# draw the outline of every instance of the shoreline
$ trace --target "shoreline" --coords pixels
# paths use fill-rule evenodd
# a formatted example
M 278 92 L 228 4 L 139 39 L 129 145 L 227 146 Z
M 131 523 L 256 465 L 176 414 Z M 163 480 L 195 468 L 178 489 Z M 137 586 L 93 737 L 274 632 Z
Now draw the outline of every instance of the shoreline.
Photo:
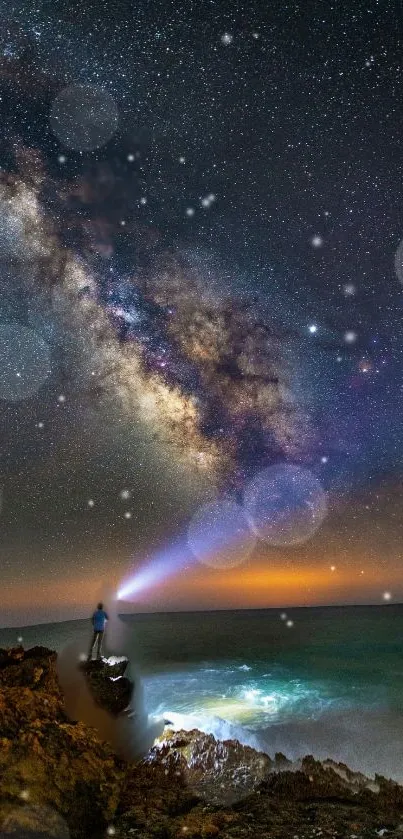
M 322 836 L 360 839 L 403 836 L 403 786 L 377 775 L 373 780 L 329 759 L 321 762 L 306 754 L 296 767 L 281 753 L 269 756 L 233 740 L 220 741 L 197 730 L 178 732 L 166 727 L 160 737 L 142 757 L 132 762 L 120 758 L 107 742 L 100 740 L 95 728 L 68 717 L 57 674 L 57 654 L 45 647 L 0 649 L 0 825 L 3 837 L 13 837 L 24 822 L 24 836 L 34 838 L 34 827 L 40 818 L 42 835 L 62 839 L 68 835 L 73 839 L 98 839 L 112 834 L 118 839 L 177 839 L 181 837 L 231 839 L 260 836 L 275 839 L 305 838 Z M 122 659 L 111 664 L 93 666 L 93 695 L 111 717 L 118 720 L 131 689 L 124 679 L 125 663 Z M 60 827 L 42 832 L 49 819 Z

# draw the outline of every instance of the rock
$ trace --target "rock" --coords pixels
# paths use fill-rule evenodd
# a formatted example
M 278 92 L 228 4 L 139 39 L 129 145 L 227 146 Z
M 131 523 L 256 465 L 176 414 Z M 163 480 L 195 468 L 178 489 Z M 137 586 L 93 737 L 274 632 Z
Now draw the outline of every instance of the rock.
M 365 839 L 379 835 L 402 839 L 403 787 L 377 775 L 373 781 L 330 759 L 322 763 L 307 755 L 297 766 L 278 753 L 274 760 L 235 741 L 220 742 L 198 731 L 174 731 L 168 729 L 143 760 L 129 763 L 120 759 L 106 743 L 99 740 L 94 729 L 81 723 L 73 723 L 66 717 L 63 698 L 56 676 L 56 655 L 53 651 L 37 647 L 27 651 L 20 647 L 0 652 L 0 839 L 102 839 L 109 834 L 118 839 L 200 839 L 210 837 L 221 839 L 268 839 L 308 839 L 330 837 Z M 110 682 L 111 667 L 104 661 L 101 666 L 91 664 L 87 673 L 99 692 L 98 700 L 118 705 L 117 696 L 109 694 L 109 684 L 118 685 L 125 677 L 125 662 L 114 663 L 117 682 Z M 124 689 L 120 686 L 120 698 L 123 703 Z
M 84 662 L 81 666 L 86 674 L 87 680 L 91 693 L 98 705 L 116 716 L 122 713 L 129 706 L 133 692 L 134 686 L 123 674 L 125 671 L 128 663 L 127 659 L 116 664 L 109 664 L 108 660 L 103 659 L 99 661 Z
M 160 740 L 159 759 L 164 761 L 164 756 L 171 754 L 173 750 L 184 759 L 180 761 L 180 768 L 187 785 L 201 797 L 215 804 L 230 804 L 251 793 L 262 781 L 274 767 L 274 763 L 266 754 L 257 752 L 250 747 L 241 745 L 238 741 L 217 742 L 213 736 L 194 730 L 189 732 L 183 731 L 170 733 Z
M 7 649 L 0 649 L 0 669 L 7 666 L 11 663 L 15 663 L 24 659 L 25 655 L 24 648 L 21 646 Z
M 60 689 L 55 670 L 56 653 L 43 647 L 35 647 L 25 652 L 21 646 L 8 651 L 0 650 L 0 687 L 18 687 L 28 686 L 34 690 L 39 690 L 61 695 Z
M 275 755 L 274 760 L 275 768 L 279 770 L 284 770 L 282 769 L 290 768 L 292 765 L 292 761 L 286 758 L 287 757 L 280 752 L 276 752 Z

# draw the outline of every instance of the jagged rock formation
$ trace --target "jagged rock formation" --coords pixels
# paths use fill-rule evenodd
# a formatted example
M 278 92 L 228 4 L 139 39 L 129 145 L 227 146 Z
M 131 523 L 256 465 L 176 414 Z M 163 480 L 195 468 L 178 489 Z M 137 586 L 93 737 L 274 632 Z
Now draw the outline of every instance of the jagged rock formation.
M 86 674 L 89 687 L 96 702 L 102 707 L 107 709 L 115 716 L 125 711 L 129 704 L 133 693 L 133 685 L 124 675 L 128 663 L 126 659 L 124 661 L 110 664 L 101 659 L 83 663 L 82 667 Z
M 38 647 L 25 651 L 21 647 L 0 652 L 0 839 L 97 839 L 112 834 L 118 839 L 178 839 L 185 836 L 191 839 L 240 839 L 244 837 L 280 839 L 323 837 L 367 839 L 403 837 L 403 787 L 377 776 L 374 782 L 330 760 L 322 763 L 307 755 L 297 767 L 280 754 L 272 759 L 234 741 L 220 742 L 198 731 L 166 731 L 144 760 L 130 764 L 117 757 L 106 743 L 100 742 L 93 728 L 68 720 L 55 670 L 56 652 Z M 96 700 L 114 714 L 122 712 L 132 686 L 126 684 L 124 661 L 110 667 L 106 662 L 88 667 L 86 673 Z M 109 680 L 112 672 L 116 681 Z

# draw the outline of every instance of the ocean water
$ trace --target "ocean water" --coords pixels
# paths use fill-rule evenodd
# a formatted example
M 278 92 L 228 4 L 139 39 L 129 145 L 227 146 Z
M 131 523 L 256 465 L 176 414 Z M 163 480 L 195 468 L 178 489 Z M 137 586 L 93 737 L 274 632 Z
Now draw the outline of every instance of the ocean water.
M 148 712 L 169 718 L 175 727 L 198 728 L 221 739 L 234 738 L 272 755 L 279 750 L 293 761 L 307 754 L 344 762 L 372 777 L 377 773 L 403 783 L 403 605 L 388 604 L 381 606 L 298 608 L 285 610 L 288 618 L 283 620 L 281 609 L 149 614 L 121 617 L 130 632 L 130 658 L 140 666 Z M 0 629 L 0 647 L 14 646 L 21 635 L 24 647 L 42 644 L 58 651 L 69 642 L 90 634 L 90 621 L 72 621 L 14 629 Z M 104 654 L 109 654 L 106 640 Z

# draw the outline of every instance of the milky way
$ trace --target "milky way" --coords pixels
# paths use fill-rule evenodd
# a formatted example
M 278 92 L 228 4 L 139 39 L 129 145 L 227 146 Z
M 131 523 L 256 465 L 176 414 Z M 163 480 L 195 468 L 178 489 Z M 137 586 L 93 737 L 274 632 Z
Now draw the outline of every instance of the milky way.
M 356 567 L 360 587 L 366 563 L 380 569 L 400 561 L 400 519 L 393 492 L 400 492 L 403 436 L 401 243 L 402 25 L 393 6 L 356 1 L 339 8 L 312 0 L 308 10 L 295 4 L 202 0 L 183 9 L 167 0 L 145 3 L 11 2 L 0 0 L 4 23 L 0 38 L 0 260 L 0 356 L 7 369 L 0 373 L 0 404 L 3 567 L 12 592 L 15 574 L 21 574 L 29 599 L 31 580 L 44 569 L 58 579 L 67 569 L 91 583 L 94 570 L 109 563 L 120 574 L 135 550 L 143 558 L 149 546 L 183 533 L 203 503 L 241 503 L 249 484 L 266 468 L 304 467 L 325 491 L 328 515 L 307 545 L 306 560 L 336 581 L 339 565 Z M 268 562 L 297 562 L 296 552 L 269 550 Z M 385 591 L 396 588 L 385 579 Z
M 260 316 L 253 303 L 241 301 L 224 289 L 220 296 L 178 253 L 161 249 L 147 265 L 125 274 L 110 264 L 96 270 L 85 261 L 83 244 L 75 251 L 64 246 L 60 232 L 40 202 L 47 178 L 35 159 L 24 157 L 26 182 L 17 176 L 4 178 L 0 189 L 3 211 L 2 244 L 14 271 L 18 271 L 32 300 L 36 297 L 36 312 L 42 309 L 42 323 L 31 314 L 31 320 L 46 331 L 51 323 L 75 340 L 74 365 L 69 372 L 84 398 L 101 410 L 103 404 L 114 405 L 132 425 L 139 424 L 146 435 L 170 457 L 182 462 L 192 473 L 207 473 L 212 484 L 222 488 L 239 488 L 258 469 L 279 459 L 310 459 L 313 437 L 307 409 L 295 399 L 292 389 L 293 366 L 285 354 L 286 336 Z

